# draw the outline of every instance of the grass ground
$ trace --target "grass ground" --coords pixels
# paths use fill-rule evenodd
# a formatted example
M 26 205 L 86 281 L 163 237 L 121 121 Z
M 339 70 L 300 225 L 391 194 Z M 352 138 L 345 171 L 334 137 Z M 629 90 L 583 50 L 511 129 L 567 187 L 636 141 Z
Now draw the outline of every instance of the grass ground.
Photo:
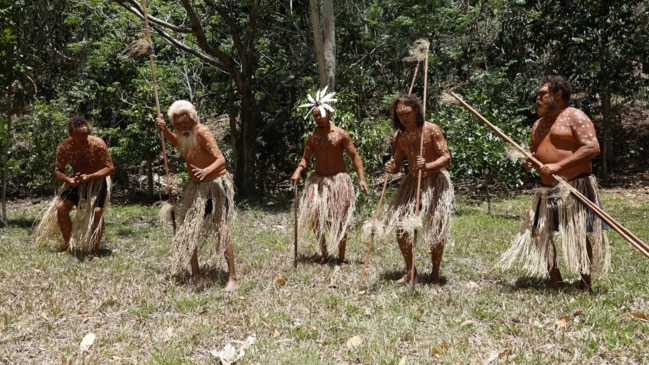
M 300 243 L 298 269 L 292 266 L 293 233 L 291 207 L 280 202 L 262 207 L 242 203 L 233 236 L 240 288 L 234 294 L 223 291 L 227 276 L 223 259 L 196 281 L 182 284 L 170 279 L 170 227 L 163 228 L 156 218 L 157 208 L 142 205 L 112 206 L 108 214 L 105 239 L 113 252 L 94 260 L 58 254 L 52 249 L 36 248 L 29 236 L 42 204 L 13 203 L 9 210 L 10 226 L 0 232 L 0 364 L 219 364 L 216 354 L 230 344 L 239 349 L 252 337 L 239 364 L 649 364 L 649 310 L 649 261 L 613 231 L 609 235 L 612 242 L 612 271 L 607 278 L 594 279 L 594 295 L 569 288 L 547 292 L 539 279 L 526 278 L 523 272 L 499 272 L 492 269 L 522 221 L 531 196 L 522 195 L 516 198 L 491 201 L 490 211 L 485 203 L 470 203 L 460 197 L 453 221 L 453 246 L 446 249 L 442 269 L 443 285 L 433 285 L 426 280 L 431 267 L 428 254 L 420 246 L 417 264 L 422 277 L 414 293 L 407 287 L 393 285 L 392 280 L 403 274 L 403 263 L 395 243 L 375 243 L 364 282 L 358 282 L 367 243 L 360 235 L 361 220 L 350 234 L 346 265 L 317 265 L 308 260 L 317 251 L 306 237 Z M 603 192 L 605 210 L 644 241 L 649 242 L 649 190 Z M 359 212 L 362 217 L 372 216 L 375 203 L 365 202 Z

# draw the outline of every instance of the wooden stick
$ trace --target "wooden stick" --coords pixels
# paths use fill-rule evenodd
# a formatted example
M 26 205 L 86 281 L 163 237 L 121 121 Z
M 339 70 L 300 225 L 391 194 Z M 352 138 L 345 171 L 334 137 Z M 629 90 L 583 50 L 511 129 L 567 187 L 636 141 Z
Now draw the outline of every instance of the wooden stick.
M 294 210 L 294 254 L 293 265 L 296 269 L 297 267 L 298 243 L 298 189 L 297 184 L 293 187 L 295 187 Z
M 360 282 L 362 283 L 364 279 L 365 273 L 367 267 L 375 233 L 373 226 L 372 229 L 363 265 L 360 278 Z M 372 220 L 372 224 L 376 224 L 377 217 L 381 209 L 383 199 L 387 184 L 389 175 L 386 172 L 383 185 L 376 211 Z
M 423 156 L 424 134 L 426 119 L 426 108 L 428 64 L 428 48 L 426 51 L 426 56 L 424 66 L 424 86 L 422 102 L 422 110 L 424 122 L 421 129 L 420 142 L 420 156 Z M 417 235 L 417 230 L 415 229 L 413 234 L 412 245 L 412 266 L 410 275 L 411 289 L 413 292 L 415 288 L 415 266 Z M 422 171 L 418 169 L 418 176 L 415 205 L 415 216 L 419 217 L 419 202 L 421 195 L 421 187 Z
M 152 83 L 156 106 L 157 112 L 157 116 L 162 114 L 159 100 L 157 83 L 153 51 L 153 45 L 150 33 L 147 10 L 146 0 L 142 0 L 141 3 L 143 16 L 145 24 L 145 33 L 146 39 L 151 48 L 149 55 L 150 66 L 152 77 Z M 170 174 L 168 164 L 166 148 L 163 132 L 160 130 L 160 138 L 161 142 L 164 166 L 166 182 L 167 182 L 168 197 L 168 201 L 172 208 L 171 215 L 172 224 L 174 236 L 176 231 L 175 210 L 171 184 Z
M 569 190 L 578 200 L 589 208 L 596 215 L 611 227 L 626 240 L 643 254 L 649 258 L 649 246 L 615 220 L 596 204 L 582 194 L 560 176 L 553 174 L 552 177 Z M 496 126 L 491 123 L 479 113 L 465 102 L 461 97 L 452 92 L 450 94 L 462 105 L 501 137 L 509 143 L 526 157 L 539 167 L 543 166 L 544 164 L 506 135 Z

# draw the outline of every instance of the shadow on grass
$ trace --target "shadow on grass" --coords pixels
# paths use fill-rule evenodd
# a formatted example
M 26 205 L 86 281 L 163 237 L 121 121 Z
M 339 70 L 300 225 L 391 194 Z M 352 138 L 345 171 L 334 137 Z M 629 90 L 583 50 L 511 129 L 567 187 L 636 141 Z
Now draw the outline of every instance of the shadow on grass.
M 568 293 L 593 293 L 581 289 L 578 284 L 579 280 L 574 282 L 564 281 L 557 287 L 548 288 L 549 279 L 534 277 L 524 276 L 519 278 L 518 278 L 514 284 L 506 285 L 511 292 L 521 290 L 533 290 L 551 293 L 557 293 L 561 292 Z
M 7 222 L 7 226 L 12 227 L 16 227 L 30 230 L 39 222 L 38 219 L 33 218 L 21 217 L 19 218 L 9 219 Z
M 190 288 L 197 292 L 202 292 L 211 289 L 216 286 L 220 286 L 224 287 L 228 281 L 228 271 L 223 269 L 210 266 L 202 266 L 200 269 L 200 275 L 197 277 L 192 277 L 188 271 L 171 277 L 176 284 Z
M 442 286 L 446 285 L 448 281 L 446 276 L 441 275 L 438 282 L 434 282 L 432 281 L 430 273 L 424 274 L 419 273 L 415 283 L 426 285 L 435 285 Z M 406 273 L 405 271 L 393 271 L 387 271 L 380 275 L 381 279 L 386 280 L 384 281 L 394 282 L 402 278 Z M 409 285 L 409 282 L 405 285 Z

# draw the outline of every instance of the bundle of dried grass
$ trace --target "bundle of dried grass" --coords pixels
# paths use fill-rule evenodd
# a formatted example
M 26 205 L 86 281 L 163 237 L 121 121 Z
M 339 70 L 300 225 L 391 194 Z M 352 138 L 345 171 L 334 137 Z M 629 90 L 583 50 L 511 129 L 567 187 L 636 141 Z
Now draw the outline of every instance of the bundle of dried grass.
M 144 33 L 140 38 L 130 44 L 122 51 L 122 55 L 135 59 L 140 59 L 148 56 L 152 54 L 152 45 Z

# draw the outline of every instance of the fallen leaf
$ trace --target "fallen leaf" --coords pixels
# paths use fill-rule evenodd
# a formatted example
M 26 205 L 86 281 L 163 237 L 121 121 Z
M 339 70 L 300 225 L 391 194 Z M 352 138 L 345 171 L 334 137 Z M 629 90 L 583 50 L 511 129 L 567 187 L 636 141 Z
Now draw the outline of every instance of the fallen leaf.
M 94 333 L 88 333 L 82 340 L 80 344 L 80 349 L 83 351 L 87 351 L 92 346 L 94 342 L 96 337 Z
M 474 321 L 472 320 L 467 320 L 465 321 L 460 324 L 460 328 L 462 328 L 468 325 L 474 324 Z
M 571 316 L 561 316 L 555 323 L 555 325 L 559 328 L 561 328 L 565 326 L 570 322 L 571 322 L 572 318 Z
M 450 345 L 447 343 L 445 342 L 433 347 L 432 352 L 433 355 L 438 356 L 449 349 L 450 349 Z
M 644 321 L 649 321 L 649 319 L 646 314 L 639 312 L 635 312 L 635 311 L 630 313 L 630 317 Z
M 362 339 L 358 336 L 354 336 L 349 339 L 348 339 L 346 343 L 346 347 L 351 350 L 361 345 L 362 341 Z
M 490 364 L 496 360 L 504 355 L 508 354 L 510 351 L 508 348 L 504 348 L 499 351 L 493 351 L 484 363 L 483 361 L 483 365 L 487 365 Z
M 42 311 L 44 312 L 41 312 L 40 316 L 47 321 L 49 321 L 49 319 L 46 312 Z
M 275 284 L 279 286 L 285 286 L 286 284 L 286 279 L 282 278 L 278 278 L 275 280 Z

